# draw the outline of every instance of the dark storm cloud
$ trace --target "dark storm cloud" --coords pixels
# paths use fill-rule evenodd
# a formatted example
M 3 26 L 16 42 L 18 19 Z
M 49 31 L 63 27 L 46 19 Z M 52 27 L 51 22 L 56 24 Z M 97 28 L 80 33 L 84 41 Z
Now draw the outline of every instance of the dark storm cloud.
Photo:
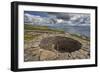
M 58 19 L 69 20 L 71 20 L 69 19 L 73 16 L 68 13 L 62 13 L 52 12 L 48 12 L 49 15 L 55 15 Z
M 71 18 L 79 16 L 83 16 L 81 17 L 85 16 L 86 17 L 91 15 L 84 13 L 66 13 L 62 12 L 64 13 L 60 12 L 62 13 L 58 12 L 60 13 L 56 12 L 48 12 L 49 15 L 53 15 L 57 17 L 58 19 L 62 19 L 66 21 L 69 21 Z M 79 18 L 78 17 L 78 19 L 79 19 Z

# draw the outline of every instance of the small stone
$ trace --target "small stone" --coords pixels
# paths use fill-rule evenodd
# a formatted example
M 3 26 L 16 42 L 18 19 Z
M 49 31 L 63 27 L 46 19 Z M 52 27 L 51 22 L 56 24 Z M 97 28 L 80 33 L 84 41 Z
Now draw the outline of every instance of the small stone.
M 87 57 L 85 56 L 81 54 L 82 55 L 77 56 L 81 59 L 85 59 Z
M 31 49 L 32 54 L 40 54 L 40 53 L 39 49 L 34 49 L 33 47 L 33 52 Z
M 90 52 L 90 49 L 88 48 L 81 48 L 85 51 Z
M 69 59 L 68 54 L 70 53 L 65 53 L 65 59 Z
M 67 59 L 68 61 L 69 57 L 68 54 L 70 53 L 63 53 L 65 54 L 59 53 L 59 58 L 60 60 L 64 60 Z
M 86 55 L 86 59 L 89 59 L 90 58 L 89 54 L 87 57 Z
M 74 52 L 77 54 L 77 58 L 81 59 L 85 59 L 86 58 L 81 52 L 77 51 Z
M 69 59 L 73 59 L 72 55 L 70 53 L 68 54 L 69 58 Z
M 77 54 L 74 52 L 71 53 L 71 54 L 74 59 L 77 57 Z
M 39 46 L 39 42 L 35 42 L 33 45 L 35 46 L 33 47 L 38 47 Z
M 87 56 L 89 52 L 85 51 L 82 49 L 81 49 L 78 51 L 82 54 Z
M 41 51 L 40 58 L 40 60 L 53 60 L 57 58 L 57 54 L 54 53 L 54 52 L 46 50 L 42 50 L 44 51 Z

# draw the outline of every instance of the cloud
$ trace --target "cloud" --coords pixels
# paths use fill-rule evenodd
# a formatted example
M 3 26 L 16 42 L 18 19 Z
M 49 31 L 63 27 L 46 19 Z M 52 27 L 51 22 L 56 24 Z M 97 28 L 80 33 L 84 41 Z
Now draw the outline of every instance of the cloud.
M 71 16 L 71 15 L 68 14 L 70 13 L 63 13 L 51 12 L 52 13 L 49 12 L 48 14 L 56 16 L 58 19 L 69 20 L 70 20 Z
M 50 25 L 55 24 L 61 23 L 59 24 L 65 24 L 71 26 L 85 26 L 90 24 L 90 15 L 88 14 L 72 13 L 63 13 L 51 12 L 47 12 L 43 13 L 43 12 L 39 12 L 40 14 L 35 14 L 37 15 L 33 14 L 25 13 L 24 16 L 24 22 L 28 22 L 34 24 L 42 24 L 40 25 L 45 24 L 52 24 Z M 42 15 L 41 13 L 42 13 L 44 14 Z

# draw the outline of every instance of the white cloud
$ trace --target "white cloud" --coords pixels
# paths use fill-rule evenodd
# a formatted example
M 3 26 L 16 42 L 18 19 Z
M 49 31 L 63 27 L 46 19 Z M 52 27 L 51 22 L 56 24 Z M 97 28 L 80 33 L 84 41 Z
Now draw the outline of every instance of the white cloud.
M 51 14 L 47 16 L 49 17 L 42 17 L 37 15 L 33 15 L 26 13 L 24 15 L 24 22 L 27 23 L 25 22 L 30 23 L 32 23 L 34 26 L 34 24 L 39 25 L 37 24 L 42 25 L 50 24 L 49 25 L 60 23 L 72 26 L 85 26 L 90 24 L 90 16 L 89 15 L 79 14 L 74 14 L 70 15 L 72 14 L 68 15 L 70 16 L 70 20 L 60 19 L 55 16 L 56 15 L 51 15 Z

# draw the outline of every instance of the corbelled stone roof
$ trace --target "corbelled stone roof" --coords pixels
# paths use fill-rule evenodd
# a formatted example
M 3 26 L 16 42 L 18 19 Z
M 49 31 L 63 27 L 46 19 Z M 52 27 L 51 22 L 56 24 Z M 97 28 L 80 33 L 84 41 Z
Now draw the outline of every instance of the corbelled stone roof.
M 57 51 L 62 53 L 65 52 L 72 52 L 80 49 L 82 45 L 80 42 L 71 38 L 59 36 L 54 36 L 52 37 L 48 37 L 41 40 L 40 45 L 39 43 L 40 48 L 52 51 L 56 50 Z

